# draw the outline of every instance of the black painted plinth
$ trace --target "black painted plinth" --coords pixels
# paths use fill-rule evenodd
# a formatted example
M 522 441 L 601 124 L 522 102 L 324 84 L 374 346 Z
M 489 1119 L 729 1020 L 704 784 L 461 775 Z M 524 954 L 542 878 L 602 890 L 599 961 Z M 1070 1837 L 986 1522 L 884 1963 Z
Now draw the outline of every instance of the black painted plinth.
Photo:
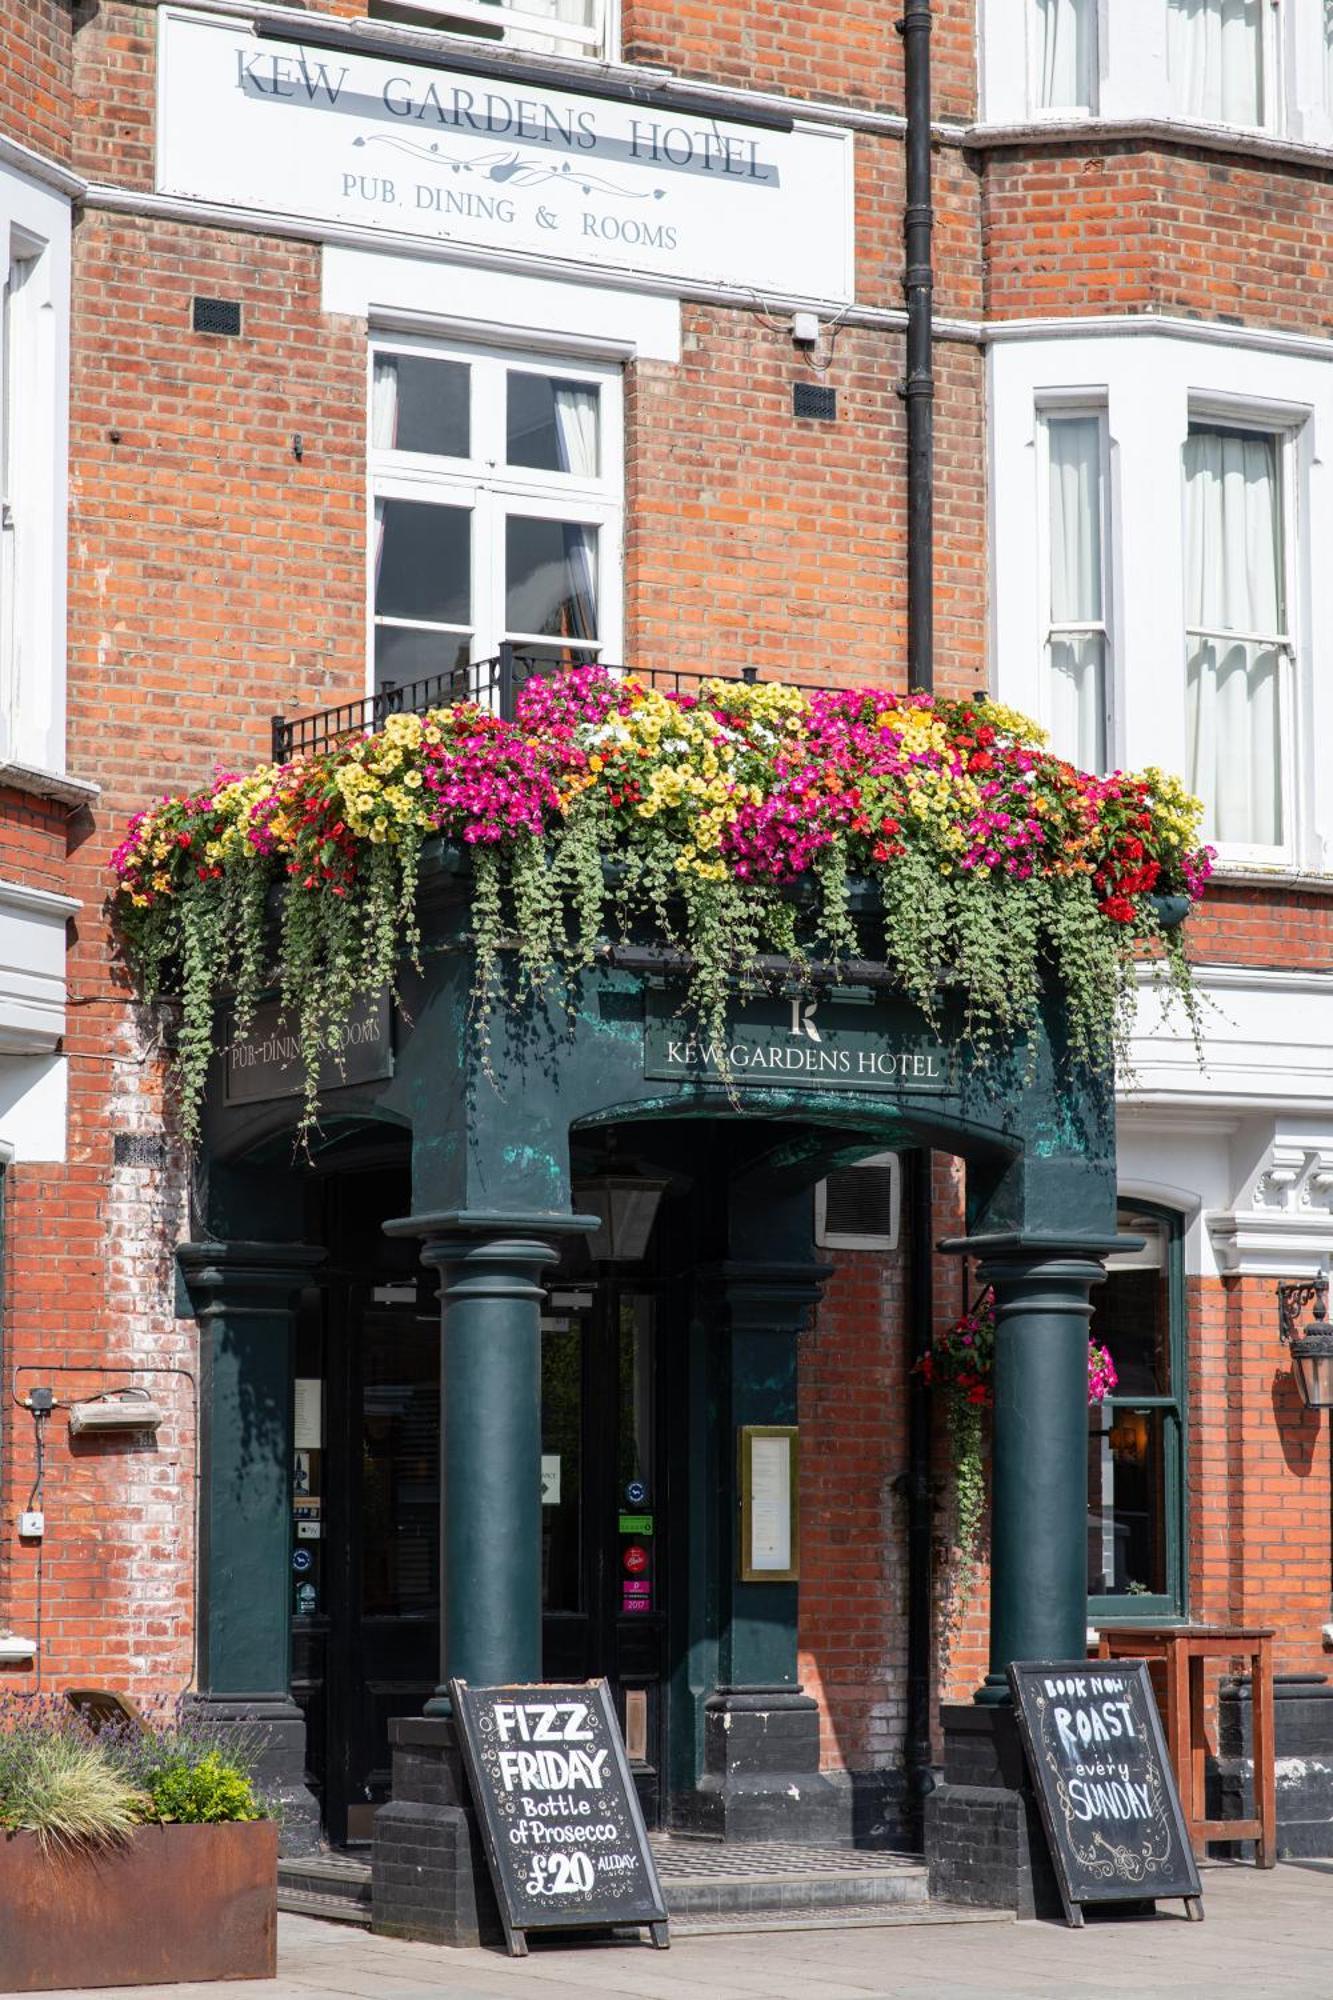
M 306 1758 L 306 1725 L 304 1715 L 293 1699 L 281 1697 L 245 1697 L 223 1694 L 195 1693 L 187 1698 L 186 1708 L 204 1727 L 224 1738 L 233 1732 L 247 1747 L 257 1741 L 261 1747 L 253 1769 L 256 1790 L 280 1811 L 279 1851 L 282 1856 L 300 1856 L 318 1851 L 321 1845 L 321 1814 L 318 1802 L 308 1785 Z
M 379 1934 L 457 1947 L 503 1942 L 503 1933 L 477 1819 L 469 1794 L 452 1718 L 401 1718 L 388 1724 L 392 1756 L 392 1798 L 375 1815 L 372 1849 L 372 1929 Z
M 939 1712 L 944 1742 L 944 1780 L 924 1801 L 924 1837 L 930 1896 L 944 1901 L 1013 1910 L 1019 1918 L 1060 1918 L 1063 1908 L 1012 1708 L 995 1705 L 944 1705 Z
M 1324 1676 L 1276 1676 L 1274 1702 L 1278 1853 L 1280 1859 L 1333 1856 L 1333 1688 Z M 1210 1811 L 1220 1818 L 1247 1817 L 1253 1813 L 1252 1691 L 1248 1677 L 1223 1684 L 1219 1694 L 1218 1760 L 1209 1773 Z M 1252 1858 L 1253 1843 L 1209 1844 L 1213 1854 Z
M 720 1688 L 705 1699 L 705 1772 L 695 1792 L 673 1803 L 673 1830 L 728 1840 L 827 1843 L 847 1837 L 848 1799 L 820 1773 L 820 1726 L 817 1702 L 792 1686 Z

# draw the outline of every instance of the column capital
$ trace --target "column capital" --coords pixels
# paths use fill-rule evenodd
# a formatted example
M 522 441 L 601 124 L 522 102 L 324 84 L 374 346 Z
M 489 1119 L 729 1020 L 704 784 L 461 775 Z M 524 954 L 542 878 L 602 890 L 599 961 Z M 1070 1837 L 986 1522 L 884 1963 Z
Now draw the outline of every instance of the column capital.
M 325 1249 L 304 1244 L 237 1241 L 186 1241 L 176 1245 L 176 1257 L 187 1288 L 203 1309 L 215 1308 L 223 1302 L 236 1307 L 262 1310 L 285 1307 L 294 1292 L 304 1285 L 327 1259 Z
M 1065 1264 L 1096 1264 L 1100 1269 L 1100 1260 L 1120 1248 L 1137 1247 L 1138 1239 L 1117 1235 L 1077 1237 L 1061 1233 L 1029 1232 L 999 1232 L 943 1239 L 936 1246 L 941 1253 L 974 1257 L 982 1266 L 1036 1272 L 1044 1267 Z
M 820 1301 L 825 1283 L 832 1276 L 834 1266 L 807 1261 L 784 1261 L 756 1258 L 723 1260 L 699 1268 L 697 1275 L 702 1283 L 716 1287 L 725 1297 L 732 1332 L 791 1334 L 804 1330 L 810 1313 Z
M 429 1244 L 439 1239 L 516 1240 L 594 1232 L 600 1225 L 600 1217 L 563 1211 L 510 1211 L 471 1209 L 424 1212 L 390 1220 L 383 1225 L 385 1234 L 396 1237 L 421 1237 Z

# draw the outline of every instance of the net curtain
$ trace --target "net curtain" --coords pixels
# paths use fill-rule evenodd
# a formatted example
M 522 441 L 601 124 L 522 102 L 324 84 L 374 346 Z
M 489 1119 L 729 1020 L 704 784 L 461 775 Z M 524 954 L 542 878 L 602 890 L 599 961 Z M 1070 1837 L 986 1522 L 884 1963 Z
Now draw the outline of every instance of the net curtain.
M 1259 125 L 1263 116 L 1262 40 L 1262 8 L 1269 0 L 1168 0 L 1168 70 L 1173 108 L 1177 115 L 1205 122 Z
M 1230 843 L 1275 847 L 1283 841 L 1281 794 L 1281 636 L 1284 627 L 1281 502 L 1276 438 L 1200 426 L 1191 432 L 1184 447 L 1188 754 L 1190 788 L 1206 801 L 1209 836 Z

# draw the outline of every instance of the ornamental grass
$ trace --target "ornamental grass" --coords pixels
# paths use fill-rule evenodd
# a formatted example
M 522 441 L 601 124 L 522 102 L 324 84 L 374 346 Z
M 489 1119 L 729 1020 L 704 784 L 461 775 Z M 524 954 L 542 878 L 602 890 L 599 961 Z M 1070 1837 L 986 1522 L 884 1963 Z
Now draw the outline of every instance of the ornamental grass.
M 753 985 L 760 955 L 774 953 L 802 968 L 871 952 L 932 1026 L 954 1005 L 964 1040 L 982 1062 L 1033 1028 L 1048 978 L 1059 987 L 1070 1058 L 1098 1066 L 1127 1047 L 1139 962 L 1147 956 L 1197 1020 L 1181 933 L 1163 922 L 1163 897 L 1199 898 L 1212 856 L 1199 840 L 1200 804 L 1161 770 L 1093 776 L 1050 754 L 1034 724 L 999 705 L 867 688 L 806 693 L 778 683 L 702 681 L 696 694 L 669 693 L 595 667 L 527 681 L 511 722 L 474 703 L 400 716 L 304 761 L 218 775 L 204 792 L 162 799 L 135 815 L 114 858 L 119 931 L 143 997 L 175 992 L 183 1005 L 177 1060 L 185 1136 L 193 1140 L 224 993 L 243 1033 L 263 992 L 276 986 L 306 1063 L 306 1125 L 316 1116 L 317 1073 L 359 1002 L 394 986 L 419 949 L 417 898 L 423 848 L 433 840 L 470 854 L 478 1029 L 501 991 L 518 1000 L 574 981 L 608 937 L 648 931 L 688 961 L 689 1001 L 705 1033 L 720 1034 L 734 993 Z M 857 932 L 851 886 L 860 878 L 876 891 L 872 933 Z M 270 893 L 285 886 L 274 946 Z

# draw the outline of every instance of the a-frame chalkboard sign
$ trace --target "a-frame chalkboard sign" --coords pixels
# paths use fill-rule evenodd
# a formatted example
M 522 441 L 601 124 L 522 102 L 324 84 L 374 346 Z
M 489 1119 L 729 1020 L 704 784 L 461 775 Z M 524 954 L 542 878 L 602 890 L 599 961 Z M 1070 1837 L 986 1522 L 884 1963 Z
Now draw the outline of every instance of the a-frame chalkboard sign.
M 655 1947 L 669 1946 L 668 1917 L 609 1689 L 605 1680 L 569 1685 L 545 1684 L 474 1688 L 456 1679 L 449 1686 L 465 1767 L 479 1816 L 510 1955 L 525 1955 L 528 1931 L 647 1925 Z
M 1200 1881 L 1145 1661 L 1015 1662 L 1007 1674 L 1068 1923 L 1082 1926 L 1084 1905 L 1182 1897 L 1192 1921 L 1203 1918 Z

